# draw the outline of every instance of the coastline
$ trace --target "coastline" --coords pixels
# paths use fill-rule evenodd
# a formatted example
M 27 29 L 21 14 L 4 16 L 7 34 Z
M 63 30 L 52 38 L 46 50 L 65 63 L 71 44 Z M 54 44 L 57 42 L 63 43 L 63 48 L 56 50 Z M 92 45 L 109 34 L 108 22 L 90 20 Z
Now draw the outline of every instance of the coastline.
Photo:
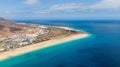
M 45 41 L 45 42 L 38 43 L 31 45 L 20 48 L 18 48 L 14 50 L 1 53 L 0 54 L 0 61 L 11 58 L 16 56 L 30 52 L 41 49 L 52 46 L 60 44 L 66 42 L 70 41 L 84 38 L 89 36 L 89 34 L 87 33 L 83 33 L 85 34 L 78 34 L 72 35 L 67 37 L 54 40 Z M 38 46 L 39 46 L 39 47 L 38 48 Z

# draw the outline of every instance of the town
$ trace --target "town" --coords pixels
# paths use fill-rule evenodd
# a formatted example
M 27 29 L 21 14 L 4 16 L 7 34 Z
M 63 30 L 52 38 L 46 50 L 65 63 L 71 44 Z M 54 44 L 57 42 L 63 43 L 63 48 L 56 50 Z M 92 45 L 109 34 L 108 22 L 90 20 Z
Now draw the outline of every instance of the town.
M 0 37 L 0 52 L 8 51 L 13 50 L 17 48 L 23 47 L 29 45 L 41 42 L 47 41 L 52 39 L 63 38 L 67 36 L 68 36 L 79 33 L 85 33 L 83 32 L 73 30 L 60 27 L 51 26 L 47 26 L 32 24 L 26 24 L 22 26 L 22 30 L 20 31 L 13 32 L 15 33 L 8 36 Z
M 19 23 L 20 22 L 15 22 L 2 18 L 0 18 L 0 52 L 10 51 L 15 49 L 18 48 L 30 45 L 37 43 L 43 42 L 45 41 L 52 40 L 60 38 L 62 38 L 72 35 L 81 33 L 85 33 L 84 32 L 70 29 L 64 27 L 52 26 L 48 26 L 36 24 L 22 24 L 21 22 Z
M 29 28 L 28 26 L 25 26 L 21 32 L 15 33 L 15 34 L 4 37 L 1 37 L 0 40 L 0 51 L 6 51 L 16 48 L 28 45 L 32 43 L 34 43 L 32 42 L 36 40 L 38 36 L 48 34 L 50 31 L 48 28 L 42 25 L 29 24 Z

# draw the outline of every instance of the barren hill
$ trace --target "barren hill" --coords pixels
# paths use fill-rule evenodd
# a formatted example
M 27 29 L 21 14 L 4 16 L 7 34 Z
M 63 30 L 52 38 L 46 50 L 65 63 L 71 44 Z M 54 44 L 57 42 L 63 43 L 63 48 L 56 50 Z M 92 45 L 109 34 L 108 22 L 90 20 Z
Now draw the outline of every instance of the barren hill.
M 39 25 L 33 24 L 19 24 L 14 22 L 0 17 L 0 37 L 3 37 L 15 34 L 32 34 L 39 33 L 37 32 L 41 29 L 39 29 Z M 31 30 L 33 31 L 30 31 Z
M 18 27 L 17 26 L 19 25 L 11 21 L 0 17 L 0 37 L 7 36 L 13 34 L 18 31 L 21 31 L 22 29 Z

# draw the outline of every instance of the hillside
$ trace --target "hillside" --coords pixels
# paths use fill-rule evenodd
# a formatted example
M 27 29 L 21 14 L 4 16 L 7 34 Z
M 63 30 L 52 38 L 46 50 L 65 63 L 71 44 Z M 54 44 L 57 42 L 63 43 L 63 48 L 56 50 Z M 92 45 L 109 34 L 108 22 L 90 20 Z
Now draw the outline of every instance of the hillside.
M 24 31 L 24 34 L 32 33 L 36 33 L 36 31 L 40 29 L 38 29 L 39 26 L 35 24 L 19 24 L 14 22 L 0 17 L 0 37 L 11 36 L 9 35 L 19 34 L 17 33 L 22 34 Z M 33 30 L 31 32 L 28 30 Z
M 10 35 L 16 33 L 14 32 L 18 32 L 22 30 L 21 28 L 17 27 L 19 25 L 11 21 L 0 17 L 0 37 L 2 37 Z

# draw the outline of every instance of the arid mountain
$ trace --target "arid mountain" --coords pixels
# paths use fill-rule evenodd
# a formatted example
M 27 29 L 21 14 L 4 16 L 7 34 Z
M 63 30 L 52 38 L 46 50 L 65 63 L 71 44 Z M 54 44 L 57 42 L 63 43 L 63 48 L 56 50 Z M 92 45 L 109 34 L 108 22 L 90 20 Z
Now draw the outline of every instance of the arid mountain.
M 21 31 L 22 29 L 18 27 L 17 26 L 19 25 L 9 20 L 5 19 L 4 19 L 0 17 L 0 37 L 7 36 L 13 34 L 18 31 Z
M 5 19 L 4 19 L 0 17 L 0 37 L 3 37 L 16 34 L 33 34 L 34 32 L 34 34 L 40 30 L 39 27 L 39 25 L 33 24 L 22 24 L 16 23 L 12 21 Z M 33 31 L 30 31 L 31 30 Z
M 15 24 L 15 23 L 11 21 L 0 17 L 0 25 L 1 25 L 5 26 L 10 27 Z

